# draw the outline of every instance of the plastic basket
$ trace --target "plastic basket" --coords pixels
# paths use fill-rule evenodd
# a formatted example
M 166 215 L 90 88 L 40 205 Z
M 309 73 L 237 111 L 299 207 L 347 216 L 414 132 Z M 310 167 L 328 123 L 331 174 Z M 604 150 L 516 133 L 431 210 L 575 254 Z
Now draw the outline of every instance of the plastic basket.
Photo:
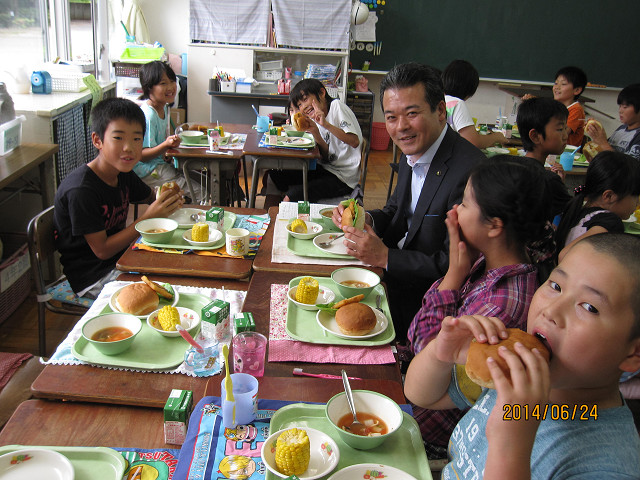
M 115 71 L 115 75 L 118 77 L 122 77 L 139 78 L 139 73 L 141 68 L 143 64 L 141 63 L 114 63 Z
M 371 144 L 371 148 L 375 150 L 387 150 L 389 145 L 390 137 L 386 129 L 385 123 L 381 122 L 373 122 L 372 127 Z
M 84 78 L 90 74 L 69 72 L 65 73 L 55 72 L 51 73 L 52 87 L 52 91 L 79 92 L 87 88 L 83 81 Z
M 276 81 L 282 78 L 282 69 L 278 70 L 258 70 L 256 73 L 256 79 L 259 81 Z
M 0 261 L 0 323 L 7 319 L 22 303 L 29 295 L 32 289 L 31 272 L 28 245 L 26 242 L 26 235 L 18 234 L 2 234 L 2 239 L 4 243 L 4 249 L 8 256 Z
M 147 61 L 145 63 L 157 60 L 161 60 L 164 54 L 165 48 L 132 47 L 127 47 L 124 51 L 120 58 L 120 61 L 125 62 L 133 62 L 135 63 L 141 60 Z
M 259 70 L 282 70 L 283 68 L 283 60 L 278 60 L 276 61 L 272 61 L 258 62 Z
M 339 89 L 336 87 L 325 86 L 325 88 L 330 97 L 335 98 L 339 98 Z

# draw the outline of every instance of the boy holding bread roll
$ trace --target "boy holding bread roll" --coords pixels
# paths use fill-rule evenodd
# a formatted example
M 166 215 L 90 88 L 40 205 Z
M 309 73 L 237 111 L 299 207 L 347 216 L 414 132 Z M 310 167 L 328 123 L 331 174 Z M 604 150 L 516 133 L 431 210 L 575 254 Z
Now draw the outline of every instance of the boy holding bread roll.
M 442 478 L 483 479 L 637 478 L 640 467 L 640 441 L 631 413 L 617 389 L 621 373 L 637 370 L 640 366 L 640 266 L 640 238 L 622 234 L 599 234 L 585 238 L 572 247 L 544 285 L 535 293 L 529 310 L 527 332 L 531 335 L 509 342 L 510 334 L 499 319 L 475 315 L 445 318 L 438 336 L 414 358 L 407 372 L 404 393 L 410 400 L 424 407 L 433 409 L 472 406 L 459 390 L 454 365 L 472 362 L 470 343 L 475 340 L 474 349 L 487 344 L 486 355 L 477 356 L 475 367 L 485 368 L 496 389 L 484 389 L 475 403 L 454 429 L 449 446 L 449 461 L 442 473 Z
M 79 167 L 68 175 L 61 183 L 55 195 L 54 224 L 56 235 L 56 247 L 60 254 L 64 271 L 74 292 L 79 296 L 95 298 L 104 284 L 116 278 L 115 264 L 122 253 L 139 235 L 135 228 L 137 222 L 147 218 L 166 217 L 181 207 L 183 202 L 182 196 L 171 189 L 167 189 L 156 198 L 156 193 L 132 171 L 141 157 L 144 133 L 146 127 L 144 114 L 134 102 L 119 98 L 111 98 L 98 103 L 92 112 L 92 141 L 98 152 L 97 157 L 87 164 Z M 126 224 L 130 203 L 146 203 L 150 206 L 131 224 Z

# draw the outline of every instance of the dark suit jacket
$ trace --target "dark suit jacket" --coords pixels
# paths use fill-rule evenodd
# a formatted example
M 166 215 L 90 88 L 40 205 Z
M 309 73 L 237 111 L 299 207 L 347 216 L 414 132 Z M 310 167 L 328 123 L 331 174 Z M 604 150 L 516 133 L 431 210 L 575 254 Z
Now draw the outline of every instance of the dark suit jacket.
M 486 157 L 482 152 L 446 125 L 447 131 L 429 169 L 403 248 L 398 250 L 397 244 L 407 231 L 406 212 L 410 205 L 412 170 L 403 154 L 400 159 L 397 184 L 394 192 L 383 209 L 370 211 L 374 221 L 375 230 L 389 249 L 388 264 L 384 278 L 389 292 L 391 311 L 398 339 L 404 340 L 410 322 L 419 309 L 423 295 L 435 280 L 444 276 L 448 267 L 448 237 L 445 223 L 446 213 L 457 203 L 461 201 L 469 172 L 477 162 Z

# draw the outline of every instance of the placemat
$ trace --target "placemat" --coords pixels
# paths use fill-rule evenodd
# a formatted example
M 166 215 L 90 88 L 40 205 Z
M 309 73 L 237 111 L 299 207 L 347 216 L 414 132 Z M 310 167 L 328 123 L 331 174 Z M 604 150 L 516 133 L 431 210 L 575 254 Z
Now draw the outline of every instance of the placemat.
M 195 376 L 192 372 L 185 370 L 184 363 L 175 369 L 167 370 L 146 370 L 98 365 L 91 364 L 77 359 L 72 352 L 72 347 L 81 335 L 82 326 L 87 320 L 99 314 L 109 304 L 109 300 L 112 294 L 121 287 L 132 282 L 115 281 L 106 284 L 102 291 L 92 306 L 73 328 L 66 338 L 61 342 L 52 356 L 47 362 L 42 359 L 40 363 L 58 365 L 92 365 L 98 367 L 118 370 L 137 371 L 150 371 L 168 373 L 178 373 Z M 242 310 L 246 292 L 233 290 L 224 290 L 224 299 L 230 303 L 230 313 L 232 317 Z M 194 287 L 175 285 L 179 293 L 197 293 L 212 299 L 223 299 L 223 290 L 218 289 Z M 220 367 L 224 366 L 224 360 L 220 355 Z M 210 375 L 220 373 L 219 369 Z
M 112 448 L 121 454 L 125 460 L 126 464 L 124 477 L 122 478 L 136 480 L 140 479 L 171 480 L 174 478 L 180 450 L 178 449 L 150 449 L 128 448 Z M 182 478 L 177 475 L 176 479 Z
M 271 290 L 268 361 L 301 361 L 315 363 L 368 364 L 380 364 L 395 363 L 396 360 L 390 345 L 359 347 L 313 344 L 294 340 L 286 332 L 286 317 L 288 305 L 288 300 L 287 296 L 288 286 L 284 285 L 272 284 Z
M 226 251 L 226 245 L 214 250 L 171 249 L 165 249 L 153 247 L 142 242 L 142 237 L 138 238 L 132 247 L 133 250 L 142 250 L 165 253 L 178 254 L 187 254 L 194 253 L 198 255 L 213 256 L 219 256 L 227 258 L 240 258 L 249 259 L 255 257 L 260 245 L 262 239 L 270 223 L 270 218 L 267 213 L 262 215 L 237 215 L 233 228 L 244 228 L 250 231 L 250 238 L 249 253 L 244 256 L 239 256 L 229 255 Z

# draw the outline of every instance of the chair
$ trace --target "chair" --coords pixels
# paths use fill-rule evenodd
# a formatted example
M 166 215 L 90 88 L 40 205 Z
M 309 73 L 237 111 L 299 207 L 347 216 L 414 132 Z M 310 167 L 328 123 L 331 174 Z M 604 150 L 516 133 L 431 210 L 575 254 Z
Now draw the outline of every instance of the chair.
M 393 183 L 394 175 L 398 172 L 399 168 L 399 159 L 402 153 L 395 143 L 393 145 L 393 162 L 389 164 L 391 169 L 387 195 L 387 201 L 392 193 L 393 188 Z
M 53 282 L 49 280 L 55 276 L 57 257 L 54 241 L 54 227 L 53 223 L 54 207 L 51 206 L 34 217 L 28 225 L 28 244 L 38 306 L 39 356 L 46 356 L 46 310 L 61 314 L 76 315 L 82 316 L 92 304 L 94 300 L 81 298 L 74 295 L 64 275 Z M 55 290 L 67 292 L 61 296 L 55 294 Z M 60 305 L 51 302 L 55 299 Z
M 362 142 L 360 168 L 360 176 L 359 181 L 350 194 L 348 195 L 332 198 L 320 199 L 317 203 L 323 204 L 336 205 L 342 201 L 351 198 L 353 198 L 359 201 L 359 203 L 363 204 L 368 162 L 369 152 L 369 145 L 366 138 L 362 138 Z

